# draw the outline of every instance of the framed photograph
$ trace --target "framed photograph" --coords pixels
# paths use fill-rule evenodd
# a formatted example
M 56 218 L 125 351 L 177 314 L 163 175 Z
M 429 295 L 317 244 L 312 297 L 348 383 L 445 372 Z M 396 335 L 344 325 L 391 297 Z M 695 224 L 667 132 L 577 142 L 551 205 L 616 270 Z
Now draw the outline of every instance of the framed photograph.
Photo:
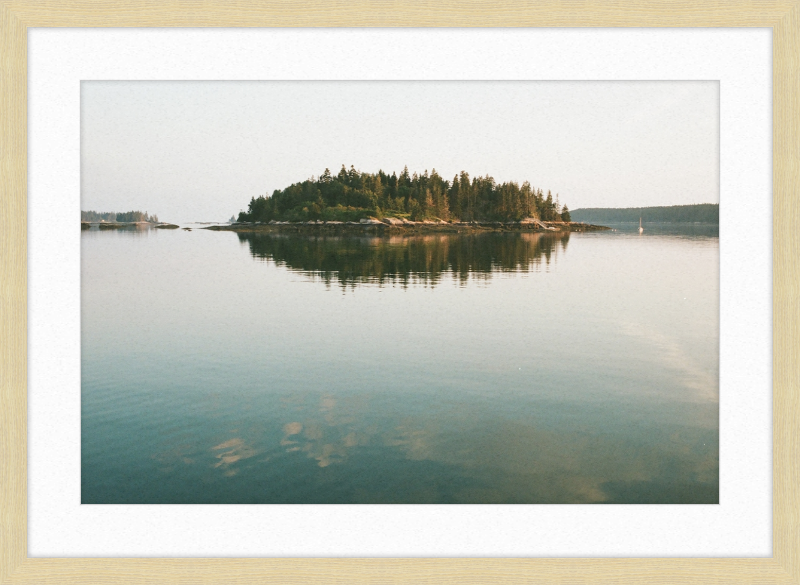
M 409 2 L 386 14 L 372 6 L 204 5 L 195 11 L 132 4 L 39 7 L 25 2 L 3 5 L 3 323 L 2 582 L 458 582 L 475 578 L 493 582 L 797 582 L 796 381 L 792 332 L 796 330 L 794 204 L 797 145 L 797 6 L 793 3 L 688 7 L 677 5 L 496 6 L 431 8 Z

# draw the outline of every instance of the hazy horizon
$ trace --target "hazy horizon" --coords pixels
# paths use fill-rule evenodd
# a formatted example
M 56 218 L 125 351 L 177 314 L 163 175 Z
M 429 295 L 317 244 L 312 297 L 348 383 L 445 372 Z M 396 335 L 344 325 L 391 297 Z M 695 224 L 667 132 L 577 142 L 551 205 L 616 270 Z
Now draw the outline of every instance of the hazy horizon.
M 556 195 L 572 209 L 591 208 L 667 206 L 719 202 L 719 84 L 713 81 L 665 82 L 253 82 L 86 81 L 81 83 L 81 209 L 102 212 L 147 211 L 166 221 L 224 221 L 247 207 L 248 200 L 345 165 L 366 172 L 436 171 L 447 180 L 464 169 L 472 176 L 490 175 L 498 181 L 526 182 Z

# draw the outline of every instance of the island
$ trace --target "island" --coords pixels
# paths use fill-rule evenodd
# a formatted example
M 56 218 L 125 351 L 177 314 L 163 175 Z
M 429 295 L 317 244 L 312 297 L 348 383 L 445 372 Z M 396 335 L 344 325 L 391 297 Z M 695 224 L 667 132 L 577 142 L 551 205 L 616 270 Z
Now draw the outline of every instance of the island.
M 265 195 L 251 198 L 247 211 L 240 212 L 238 218 L 228 225 L 210 226 L 204 229 L 229 231 L 274 230 L 329 230 L 339 231 L 368 230 L 437 231 L 498 230 L 585 231 L 608 228 L 581 222 L 573 222 L 567 205 L 562 205 L 557 194 L 532 187 L 528 181 L 498 183 L 489 175 L 472 177 L 464 170 L 447 181 L 434 170 L 410 174 L 406 166 L 399 176 L 394 172 L 390 175 L 381 170 L 376 173 L 367 173 L 343 166 L 335 176 L 326 168 L 322 174 Z
M 100 230 L 139 229 L 148 228 L 152 227 L 162 229 L 178 229 L 177 225 L 167 223 L 159 221 L 157 215 L 149 215 L 148 212 L 135 211 L 123 212 L 109 212 L 81 211 L 81 230 L 88 230 L 95 227 Z

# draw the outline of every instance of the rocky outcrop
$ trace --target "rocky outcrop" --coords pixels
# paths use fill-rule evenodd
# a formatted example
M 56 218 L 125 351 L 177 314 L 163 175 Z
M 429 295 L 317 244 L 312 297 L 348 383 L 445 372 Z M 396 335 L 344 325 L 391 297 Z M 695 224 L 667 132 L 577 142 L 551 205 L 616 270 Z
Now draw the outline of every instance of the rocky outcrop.
M 315 220 L 303 222 L 273 221 L 266 223 L 237 223 L 226 225 L 209 226 L 204 228 L 219 231 L 225 230 L 246 232 L 255 231 L 267 231 L 284 229 L 302 232 L 337 233 L 361 233 L 365 230 L 375 230 L 380 233 L 386 230 L 414 233 L 424 232 L 461 233 L 487 231 L 545 231 L 549 232 L 570 231 L 575 232 L 607 230 L 607 227 L 580 223 L 544 222 L 536 218 L 528 218 L 518 221 L 458 221 L 448 222 L 441 220 L 412 221 L 404 218 L 385 218 L 381 221 L 373 217 L 354 221 L 327 221 Z

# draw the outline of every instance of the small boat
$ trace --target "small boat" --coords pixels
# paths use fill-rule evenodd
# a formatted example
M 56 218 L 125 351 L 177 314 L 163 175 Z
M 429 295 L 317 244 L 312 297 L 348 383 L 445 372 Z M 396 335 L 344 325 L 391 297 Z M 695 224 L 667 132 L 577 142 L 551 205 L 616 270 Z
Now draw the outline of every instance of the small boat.
M 640 219 L 639 228 L 638 230 L 640 234 L 643 233 L 643 230 L 641 216 Z

